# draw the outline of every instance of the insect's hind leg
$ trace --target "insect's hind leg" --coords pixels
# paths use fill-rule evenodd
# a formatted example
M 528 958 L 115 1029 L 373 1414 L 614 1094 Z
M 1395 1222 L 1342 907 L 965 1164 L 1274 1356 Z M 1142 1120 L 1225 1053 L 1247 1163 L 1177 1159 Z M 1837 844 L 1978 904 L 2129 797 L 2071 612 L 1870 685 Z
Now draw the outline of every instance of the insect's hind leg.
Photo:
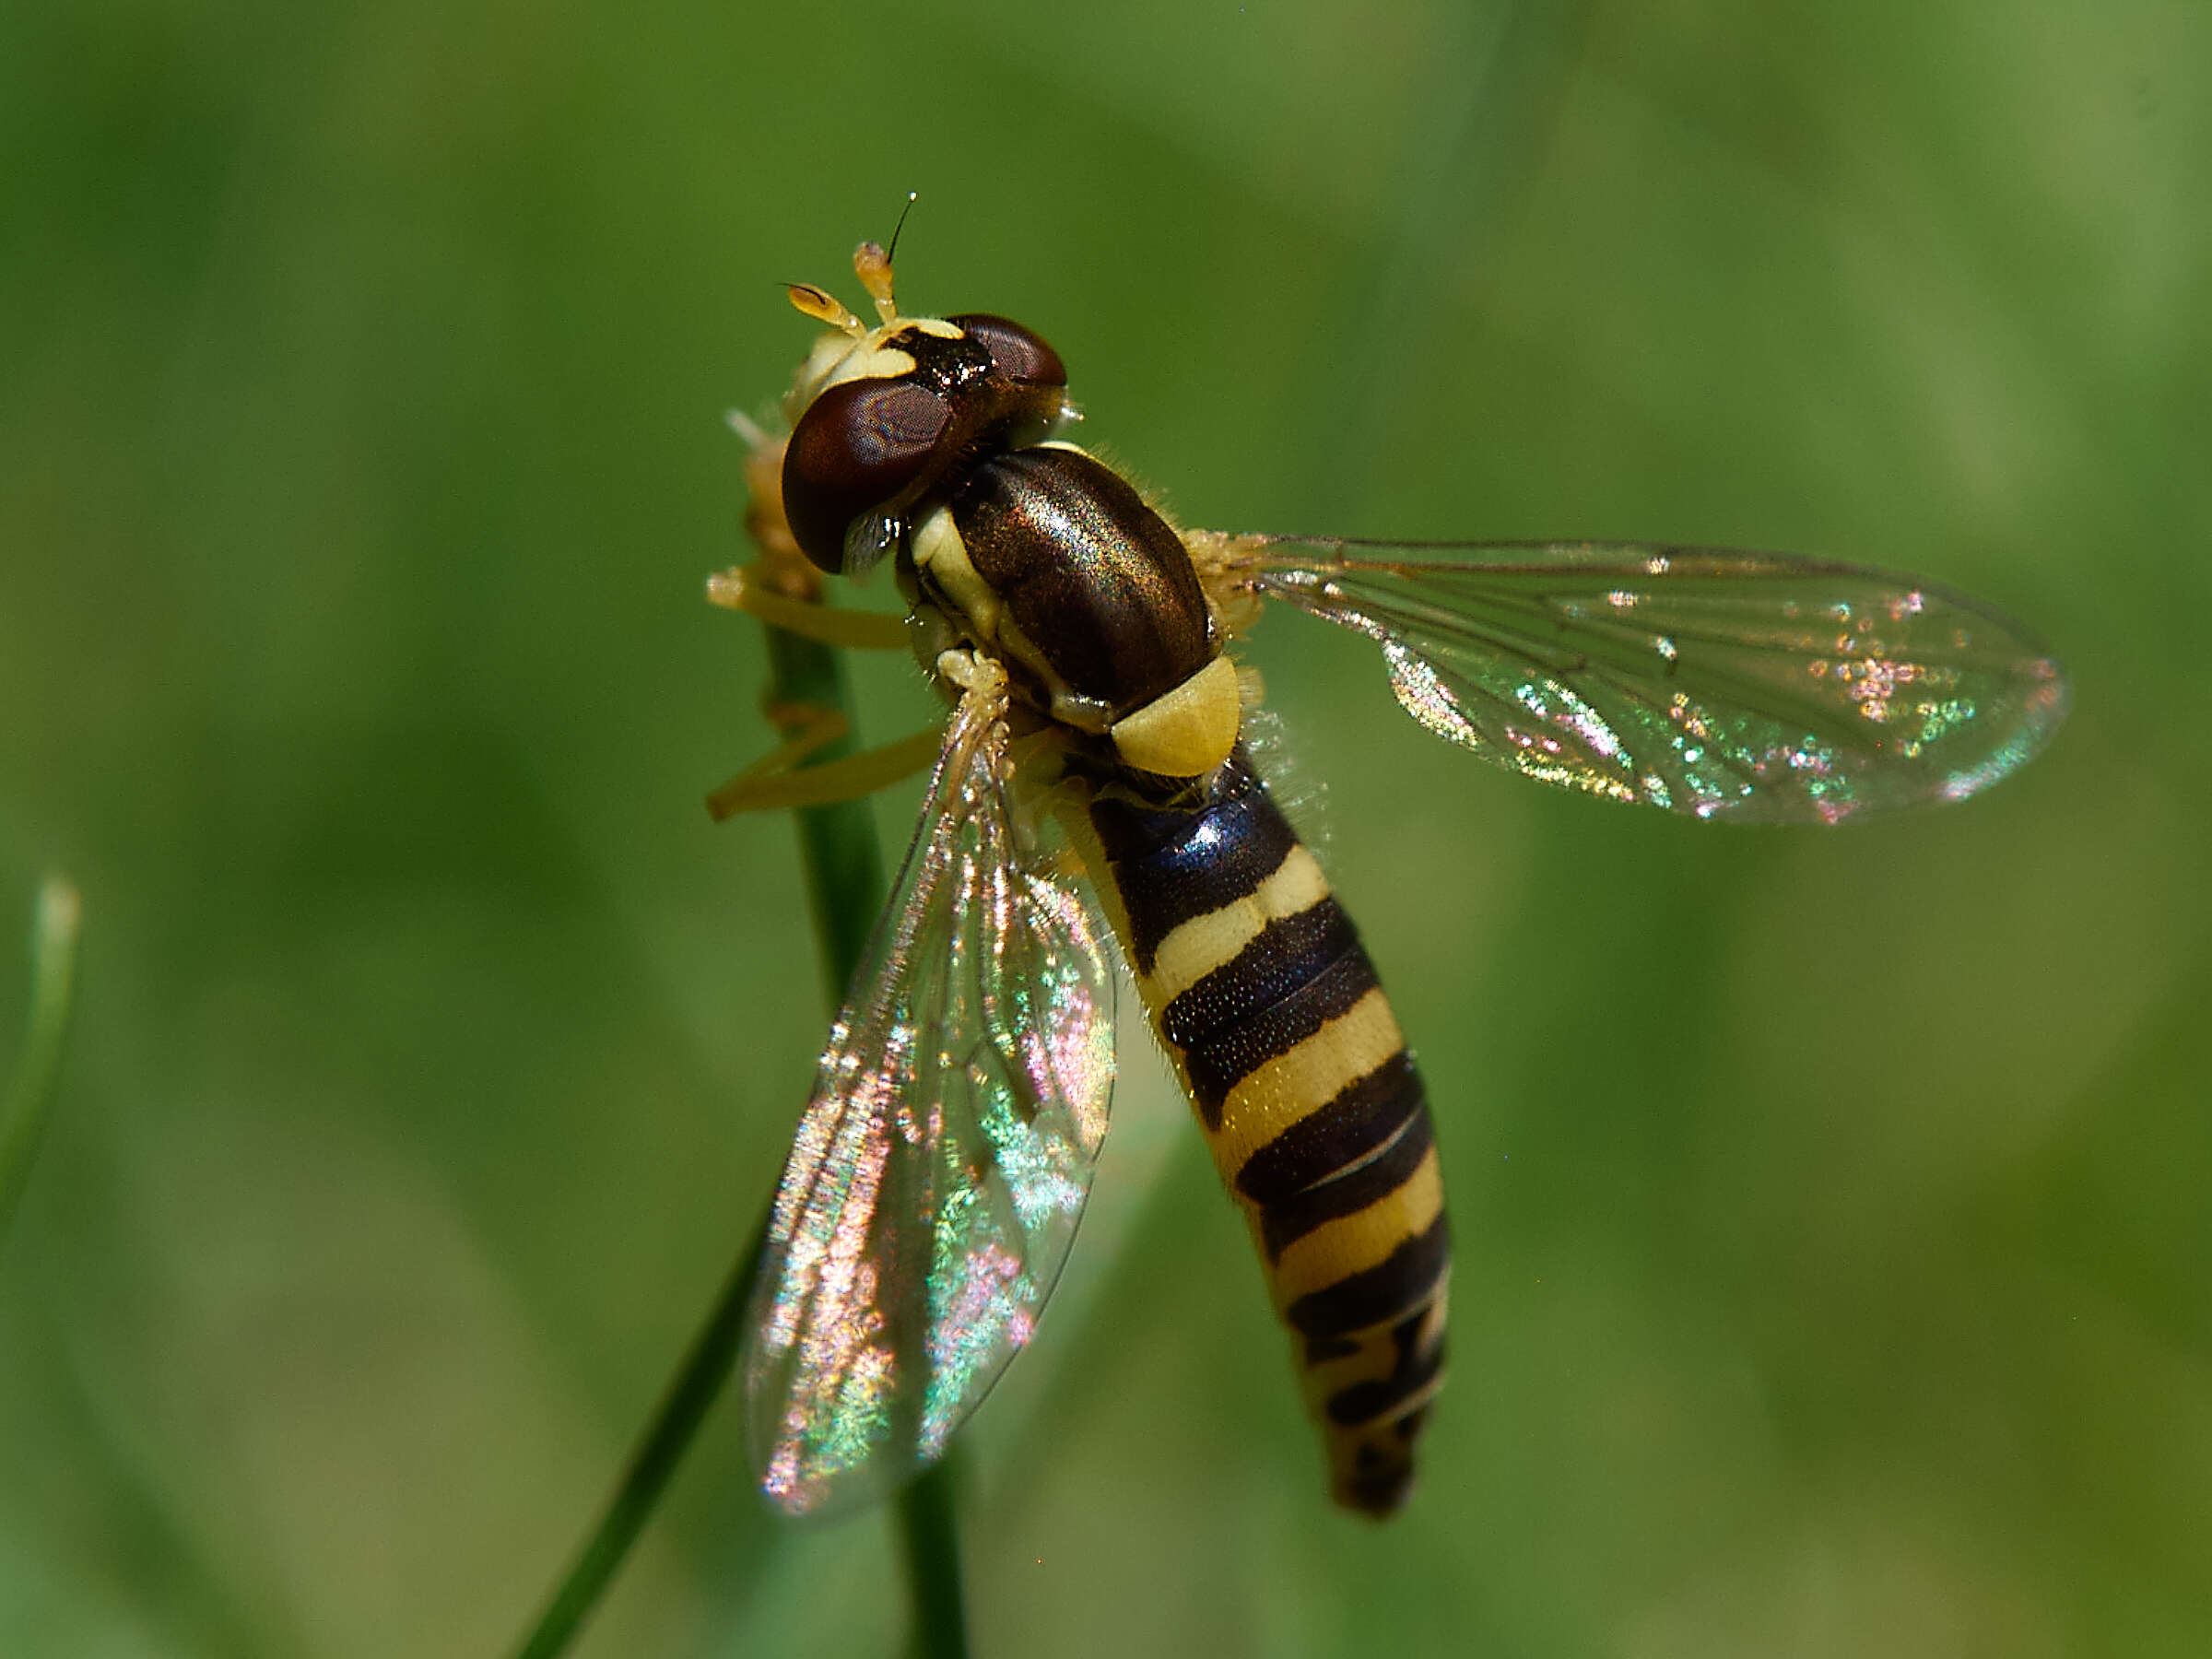
M 791 735 L 787 742 L 709 794 L 706 805 L 717 821 L 744 812 L 829 805 L 863 797 L 926 768 L 938 755 L 944 737 L 935 729 L 818 766 L 803 767 L 802 761 L 845 735 L 850 724 L 841 713 L 807 705 L 779 705 L 769 712 L 776 726 Z

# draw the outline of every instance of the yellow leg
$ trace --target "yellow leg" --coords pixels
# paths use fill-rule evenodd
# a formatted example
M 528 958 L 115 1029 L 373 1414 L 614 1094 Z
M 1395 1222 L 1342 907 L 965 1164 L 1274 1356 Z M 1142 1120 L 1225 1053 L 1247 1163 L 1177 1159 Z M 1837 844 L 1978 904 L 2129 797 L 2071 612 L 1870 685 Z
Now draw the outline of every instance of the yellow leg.
M 843 735 L 848 725 L 842 715 L 820 710 L 778 709 L 771 712 L 781 729 L 797 731 L 792 740 L 711 794 L 706 801 L 717 821 L 743 812 L 826 805 L 858 799 L 925 768 L 935 760 L 943 744 L 943 733 L 929 729 L 901 740 L 818 766 L 794 770 L 799 761 Z
M 887 614 L 838 608 L 794 600 L 776 593 L 759 581 L 749 567 L 736 567 L 709 578 L 708 597 L 712 603 L 753 616 L 766 623 L 807 639 L 837 648 L 898 650 L 908 648 L 909 639 L 905 618 Z

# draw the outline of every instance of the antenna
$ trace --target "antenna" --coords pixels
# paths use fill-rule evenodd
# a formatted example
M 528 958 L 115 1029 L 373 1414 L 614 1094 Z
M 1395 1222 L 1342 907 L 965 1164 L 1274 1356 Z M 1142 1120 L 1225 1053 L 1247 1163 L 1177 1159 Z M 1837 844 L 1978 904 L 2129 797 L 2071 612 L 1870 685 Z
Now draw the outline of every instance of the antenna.
M 905 206 L 901 210 L 885 255 L 887 262 L 894 256 L 899 238 L 908 216 L 918 198 L 918 192 L 910 190 Z
M 856 249 L 853 262 L 855 273 L 864 288 L 874 301 L 882 323 L 888 325 L 896 320 L 898 315 L 893 288 L 892 253 L 907 217 L 918 196 L 918 192 L 910 192 L 906 206 L 900 214 L 891 240 L 891 250 L 871 241 L 865 241 Z

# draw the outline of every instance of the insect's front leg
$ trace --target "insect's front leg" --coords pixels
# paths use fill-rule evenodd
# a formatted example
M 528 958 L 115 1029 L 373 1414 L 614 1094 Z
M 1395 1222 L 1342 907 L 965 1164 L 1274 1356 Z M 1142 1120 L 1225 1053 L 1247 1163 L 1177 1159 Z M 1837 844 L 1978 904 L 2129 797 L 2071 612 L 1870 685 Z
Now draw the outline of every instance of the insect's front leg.
M 770 627 L 819 644 L 844 649 L 907 649 L 911 634 L 905 618 L 830 606 L 821 603 L 821 579 L 796 547 L 782 510 L 779 474 L 784 445 L 745 422 L 738 429 L 753 446 L 747 468 L 754 498 L 747 524 L 762 553 L 755 563 L 717 572 L 707 582 L 709 602 L 754 617 Z M 812 767 L 803 763 L 848 735 L 851 724 L 843 712 L 795 700 L 771 700 L 765 712 L 786 741 L 708 795 L 709 811 L 719 820 L 744 812 L 830 805 L 860 798 L 925 768 L 937 754 L 941 735 L 932 731 Z
M 771 435 L 733 411 L 731 423 L 750 447 L 745 471 L 750 499 L 746 516 L 747 531 L 760 551 L 757 561 L 719 572 L 708 579 L 709 602 L 746 614 L 800 637 L 837 648 L 906 650 L 910 641 L 904 618 L 828 606 L 823 603 L 822 578 L 795 541 L 782 504 L 782 474 L 788 439 Z
M 867 650 L 904 650 L 909 648 L 909 630 L 904 617 L 827 606 L 817 602 L 788 597 L 765 580 L 759 566 L 740 566 L 717 573 L 709 579 L 707 595 L 711 603 L 754 617 L 773 627 L 835 648 Z

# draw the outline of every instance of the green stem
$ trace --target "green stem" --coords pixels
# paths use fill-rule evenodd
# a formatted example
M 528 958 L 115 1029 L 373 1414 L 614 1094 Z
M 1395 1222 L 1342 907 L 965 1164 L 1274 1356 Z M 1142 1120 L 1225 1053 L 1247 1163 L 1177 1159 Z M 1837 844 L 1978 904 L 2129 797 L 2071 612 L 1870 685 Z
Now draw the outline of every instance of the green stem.
M 78 892 L 65 877 L 49 874 L 41 886 L 31 938 L 32 991 L 23 1047 L 0 1112 L 0 1240 L 4 1240 L 50 1118 L 65 1040 L 74 999 L 75 971 L 81 912 Z
M 665 1394 L 602 1517 L 517 1653 L 517 1659 L 548 1659 L 564 1652 L 627 1555 L 735 1362 L 765 1230 L 766 1216 L 744 1258 L 732 1273 Z M 802 862 L 818 944 L 823 987 L 833 1016 L 839 1010 L 885 901 L 886 885 L 871 808 L 864 799 L 797 811 Z M 964 1659 L 967 1650 L 959 1562 L 948 1474 L 942 1464 L 908 1488 L 899 1500 L 920 1652 L 927 1659 Z M 848 714 L 848 734 L 810 759 L 815 765 L 855 752 L 842 663 L 830 648 L 770 628 L 771 703 L 806 705 Z
M 966 1659 L 968 1651 L 964 1595 L 955 1504 L 957 1453 L 949 1453 L 903 1489 L 897 1500 L 899 1528 L 915 1623 L 914 1652 L 920 1659 Z
M 797 809 L 801 861 L 818 942 L 823 994 L 832 1018 L 840 1011 L 886 900 L 886 883 L 872 809 L 866 800 Z M 851 716 L 843 662 L 834 649 L 772 628 L 767 630 L 771 672 L 771 701 L 826 710 L 847 717 L 847 733 L 809 758 L 813 765 L 845 758 L 860 748 Z

